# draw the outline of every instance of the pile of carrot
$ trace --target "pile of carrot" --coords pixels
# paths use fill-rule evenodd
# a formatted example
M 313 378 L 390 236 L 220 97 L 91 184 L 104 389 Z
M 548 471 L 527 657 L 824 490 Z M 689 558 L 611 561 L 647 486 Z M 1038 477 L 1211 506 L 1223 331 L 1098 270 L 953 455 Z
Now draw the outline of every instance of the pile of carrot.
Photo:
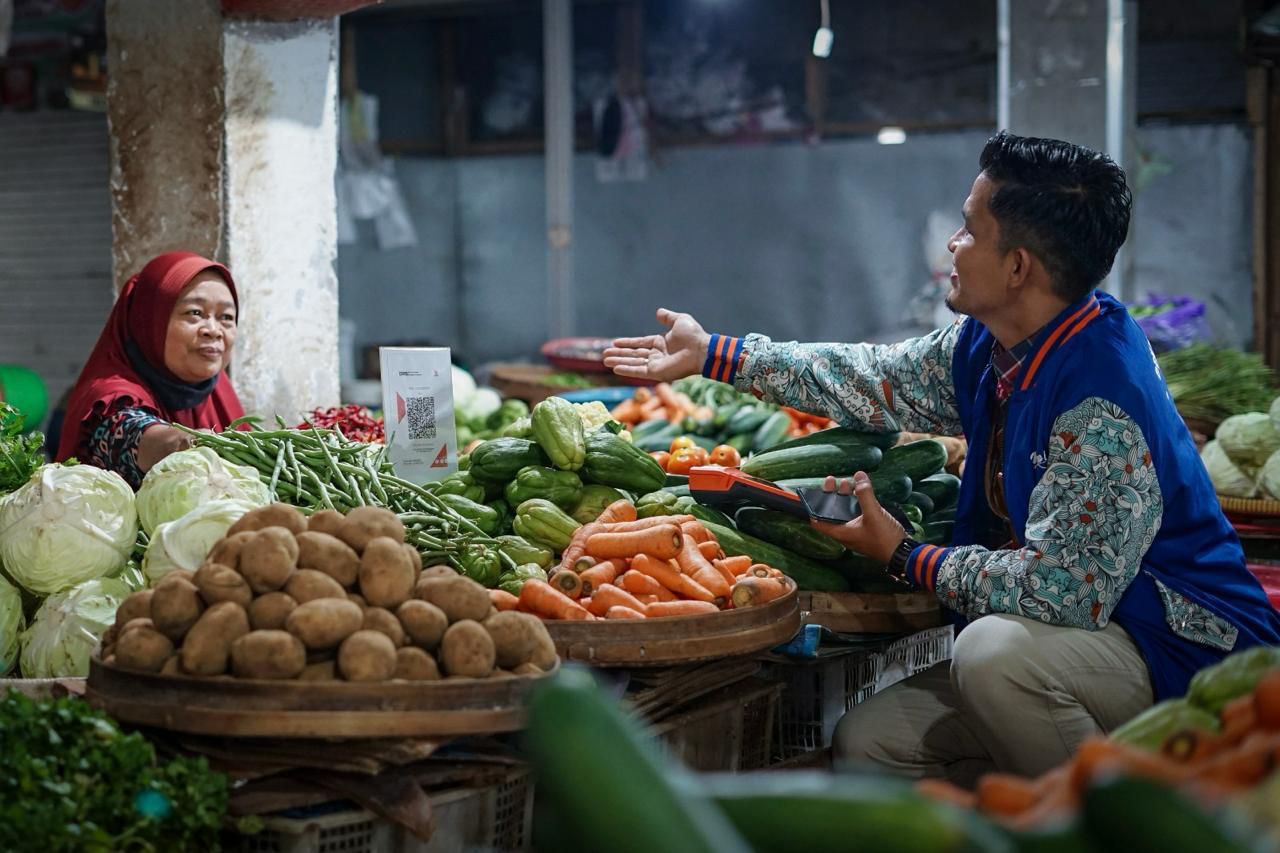
M 504 604 L 551 620 L 640 619 L 710 614 L 726 609 L 762 605 L 790 593 L 795 583 L 776 569 L 742 556 L 727 557 L 713 535 L 693 515 L 659 516 L 638 520 L 634 505 L 622 499 L 609 506 L 597 520 L 580 527 L 546 582 L 527 580 L 514 604 Z
M 661 418 L 673 423 L 681 421 L 687 416 L 700 417 L 711 417 L 714 413 L 710 407 L 698 407 L 687 394 L 677 391 L 668 383 L 660 383 L 651 388 L 643 387 L 638 388 L 632 397 L 619 403 L 611 412 L 612 417 L 630 427 L 646 421 Z
M 1001 773 L 985 774 L 972 792 L 939 780 L 923 780 L 916 785 L 923 794 L 960 806 L 977 809 L 1012 829 L 1037 829 L 1074 814 L 1087 788 L 1095 781 L 1115 774 L 1146 778 L 1178 789 L 1210 805 L 1252 789 L 1280 768 L 1280 668 L 1265 674 L 1253 691 L 1228 703 L 1220 713 L 1221 729 L 1217 734 L 1193 728 L 1170 735 L 1157 753 L 1102 737 L 1088 739 L 1069 762 L 1034 779 Z

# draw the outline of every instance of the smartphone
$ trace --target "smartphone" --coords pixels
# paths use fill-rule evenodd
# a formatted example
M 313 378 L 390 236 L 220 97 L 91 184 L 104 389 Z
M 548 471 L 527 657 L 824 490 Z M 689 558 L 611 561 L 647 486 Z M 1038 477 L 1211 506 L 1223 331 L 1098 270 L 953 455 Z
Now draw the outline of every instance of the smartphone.
M 844 524 L 860 516 L 860 507 L 855 496 L 825 491 L 820 487 L 799 488 L 797 492 L 808 513 L 809 517 L 835 524 Z

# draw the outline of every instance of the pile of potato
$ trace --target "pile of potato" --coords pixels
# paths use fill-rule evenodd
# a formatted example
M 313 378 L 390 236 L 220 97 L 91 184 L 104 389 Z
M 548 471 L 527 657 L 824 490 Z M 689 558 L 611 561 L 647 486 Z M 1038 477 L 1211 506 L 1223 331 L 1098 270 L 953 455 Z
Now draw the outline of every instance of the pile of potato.
M 360 507 L 345 515 L 328 509 L 307 517 L 291 506 L 277 503 L 245 514 L 213 548 L 197 572 L 172 571 L 151 589 L 136 592 L 124 601 L 101 643 L 104 663 L 142 672 L 194 676 L 375 682 L 397 679 L 484 678 L 542 673 L 556 665 L 555 647 L 540 619 L 527 613 L 495 611 L 485 588 L 444 565 L 423 569 L 418 551 L 404 542 L 405 530 L 397 515 L 382 508 Z

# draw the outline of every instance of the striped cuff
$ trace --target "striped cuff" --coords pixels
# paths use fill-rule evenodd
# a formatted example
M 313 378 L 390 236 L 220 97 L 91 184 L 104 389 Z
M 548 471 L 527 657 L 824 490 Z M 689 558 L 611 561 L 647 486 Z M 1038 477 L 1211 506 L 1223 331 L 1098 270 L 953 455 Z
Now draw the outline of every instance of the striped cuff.
M 725 335 L 712 334 L 707 357 L 702 370 L 702 376 L 728 384 L 733 384 L 744 352 L 744 339 Z
M 936 586 L 938 570 L 951 549 L 934 545 L 922 544 L 913 550 L 907 561 L 907 573 L 910 580 L 919 587 L 933 591 Z

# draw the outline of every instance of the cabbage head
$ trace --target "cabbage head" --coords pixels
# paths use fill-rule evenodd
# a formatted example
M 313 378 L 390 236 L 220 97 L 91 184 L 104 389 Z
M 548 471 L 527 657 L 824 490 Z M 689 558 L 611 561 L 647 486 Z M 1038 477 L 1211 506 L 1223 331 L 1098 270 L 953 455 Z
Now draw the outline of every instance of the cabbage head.
M 1218 426 L 1215 437 L 1229 458 L 1238 465 L 1261 467 L 1274 452 L 1280 448 L 1280 433 L 1273 425 L 1269 415 L 1261 412 L 1253 412 L 1229 417 Z
M 1280 451 L 1276 451 L 1266 462 L 1259 475 L 1258 484 L 1267 497 L 1280 500 Z
M 146 474 L 137 495 L 138 515 L 143 528 L 150 537 L 161 523 L 177 520 L 201 504 L 220 499 L 229 499 L 247 502 L 255 507 L 267 505 L 270 501 L 269 491 L 254 467 L 234 465 L 223 460 L 210 448 L 198 447 L 174 453 L 161 460 Z
M 1273 427 L 1280 433 L 1280 395 L 1274 400 L 1273 400 L 1269 409 L 1269 414 Z
M 16 667 L 18 660 L 19 636 L 25 625 L 21 593 L 17 587 L 0 576 L 0 676 L 4 676 Z
M 254 507 L 252 503 L 236 500 L 217 500 L 202 504 L 176 520 L 159 524 L 148 544 L 142 567 L 150 586 L 174 569 L 194 571 L 200 567 L 214 544 L 224 537 L 228 528 Z
M 1217 439 L 1206 443 L 1201 452 L 1201 458 L 1208 472 L 1216 492 L 1221 495 L 1245 498 L 1257 497 L 1258 489 L 1256 482 L 1239 468 L 1229 457 Z
M 31 678 L 82 677 L 88 674 L 90 657 L 97 648 L 102 635 L 114 621 L 117 608 L 130 592 L 123 582 L 109 578 L 98 578 L 83 583 L 47 598 L 33 617 L 30 627 L 22 635 L 20 660 L 23 677 Z
M 14 581 L 33 593 L 46 594 L 61 591 L 87 580 L 113 574 L 126 564 L 137 539 L 137 519 L 132 489 L 119 475 L 88 465 L 53 465 L 41 466 L 25 486 L 0 501 L 0 562 Z

